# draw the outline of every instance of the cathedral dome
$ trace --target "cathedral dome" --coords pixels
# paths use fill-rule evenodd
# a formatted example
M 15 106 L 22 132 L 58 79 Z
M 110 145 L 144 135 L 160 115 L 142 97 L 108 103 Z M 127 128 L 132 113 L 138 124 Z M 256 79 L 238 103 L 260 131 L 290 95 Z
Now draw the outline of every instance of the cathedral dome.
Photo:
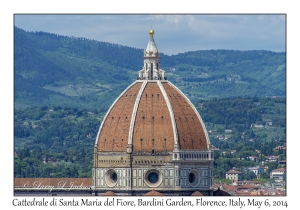
M 165 78 L 165 71 L 160 68 L 160 57 L 154 39 L 154 31 L 151 27 L 150 33 L 150 39 L 145 51 L 144 60 L 144 67 L 139 73 L 138 80 L 129 86 L 116 100 L 110 108 L 103 120 L 96 139 L 97 150 L 105 152 L 111 151 L 120 152 L 162 152 L 166 152 L 184 150 L 207 150 L 209 147 L 209 139 L 202 119 L 193 105 L 185 95 L 175 86 Z
M 175 86 L 167 80 L 137 80 L 126 89 L 115 101 L 107 113 L 99 130 L 97 141 L 97 145 L 98 151 L 105 151 L 126 152 L 127 148 L 131 148 L 129 152 L 148 152 L 152 153 L 159 152 L 170 152 L 176 150 L 207 150 L 209 146 L 209 139 L 204 125 L 199 114 L 193 105 L 185 95 Z
M 194 106 L 184 94 L 174 85 L 166 79 L 164 70 L 160 69 L 160 55 L 153 37 L 155 31 L 151 30 L 148 45 L 144 52 L 144 64 L 138 75 L 137 80 L 127 87 L 114 102 L 103 119 L 98 132 L 94 148 L 93 189 L 100 194 L 112 189 L 119 195 L 143 195 L 151 189 L 161 192 L 165 195 L 189 195 L 197 190 L 206 195 L 211 195 L 212 191 L 210 187 L 212 183 L 213 152 L 210 148 L 210 143 L 205 126 L 199 114 Z

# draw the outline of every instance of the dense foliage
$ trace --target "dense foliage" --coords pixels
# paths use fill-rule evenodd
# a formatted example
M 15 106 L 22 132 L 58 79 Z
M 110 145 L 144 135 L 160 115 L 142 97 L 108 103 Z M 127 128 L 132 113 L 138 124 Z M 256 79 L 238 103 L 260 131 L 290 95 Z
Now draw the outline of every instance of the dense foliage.
M 79 110 L 76 108 L 67 108 L 55 107 L 51 108 L 46 106 L 41 107 L 32 107 L 20 110 L 15 110 L 14 126 L 15 146 L 16 157 L 15 158 L 15 177 L 91 177 L 93 147 L 101 118 L 100 114 L 96 112 L 89 112 L 86 110 Z

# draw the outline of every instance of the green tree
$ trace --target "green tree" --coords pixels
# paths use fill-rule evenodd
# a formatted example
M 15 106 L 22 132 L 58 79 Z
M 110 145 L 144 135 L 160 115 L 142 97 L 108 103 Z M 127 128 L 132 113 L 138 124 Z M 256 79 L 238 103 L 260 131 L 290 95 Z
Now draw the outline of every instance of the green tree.
M 252 180 L 256 178 L 256 176 L 254 172 L 252 171 L 250 171 L 244 175 L 244 179 L 247 180 Z
M 265 155 L 261 153 L 260 153 L 258 157 L 259 162 L 260 162 L 264 161 L 265 157 Z
M 268 174 L 266 172 L 262 172 L 260 175 L 260 178 L 265 179 L 269 179 L 270 178 Z
M 264 165 L 268 166 L 268 170 L 267 172 L 269 175 L 271 171 L 277 168 L 278 164 L 275 162 L 268 162 Z

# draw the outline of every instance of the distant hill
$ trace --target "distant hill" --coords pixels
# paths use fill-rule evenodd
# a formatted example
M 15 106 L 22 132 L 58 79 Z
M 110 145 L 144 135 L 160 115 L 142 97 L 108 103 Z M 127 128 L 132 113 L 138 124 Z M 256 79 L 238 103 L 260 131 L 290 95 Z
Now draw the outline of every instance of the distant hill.
M 93 112 L 82 109 L 63 107 L 65 108 L 57 107 L 53 108 L 46 106 L 36 107 L 32 106 L 24 109 L 15 109 L 14 116 L 14 177 L 50 177 L 54 178 L 71 177 L 92 177 L 93 157 L 93 149 L 98 130 L 103 116 L 100 112 Z M 242 98 L 238 97 L 229 99 L 202 100 L 197 104 L 197 108 L 205 124 L 211 143 L 216 150 L 214 152 L 214 175 L 220 177 L 225 177 L 225 173 L 233 167 L 237 167 L 241 170 L 258 164 L 246 158 L 250 156 L 257 156 L 261 158 L 265 156 L 280 156 L 282 160 L 286 159 L 286 150 L 274 149 L 279 146 L 285 145 L 286 141 L 286 102 L 285 98 Z M 276 168 L 278 164 L 273 163 L 272 167 Z
M 28 32 L 16 27 L 14 27 L 14 89 L 15 107 L 19 108 L 36 105 L 79 107 L 89 109 L 95 109 L 99 111 L 105 111 L 120 93 L 131 83 L 136 79 L 138 71 L 143 67 L 143 49 L 138 49 L 105 42 L 101 42 L 84 38 L 77 38 L 42 32 Z M 286 52 L 278 53 L 263 50 L 251 51 L 221 50 L 202 50 L 200 51 L 188 52 L 170 56 L 161 53 L 161 65 L 167 74 L 167 78 L 177 86 L 195 103 L 200 99 L 256 96 L 260 97 L 271 96 L 286 97 Z

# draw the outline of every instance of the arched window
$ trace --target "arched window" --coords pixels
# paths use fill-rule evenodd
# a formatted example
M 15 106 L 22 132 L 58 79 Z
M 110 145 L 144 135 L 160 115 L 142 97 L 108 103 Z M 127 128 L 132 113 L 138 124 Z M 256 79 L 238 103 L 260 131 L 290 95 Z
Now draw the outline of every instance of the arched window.
M 152 80 L 153 76 L 153 63 L 151 63 L 150 72 L 150 77 Z

